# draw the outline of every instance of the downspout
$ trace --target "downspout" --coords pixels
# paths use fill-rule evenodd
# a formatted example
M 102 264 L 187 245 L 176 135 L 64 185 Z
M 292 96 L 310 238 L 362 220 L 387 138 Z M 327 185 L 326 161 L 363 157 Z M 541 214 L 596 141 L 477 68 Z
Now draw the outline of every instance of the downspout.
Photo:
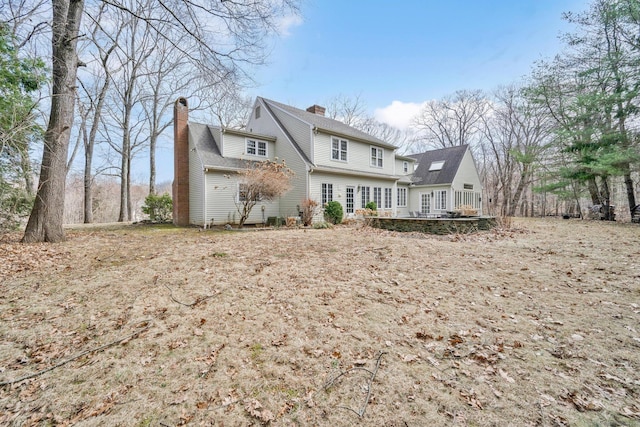
M 208 229 L 207 228 L 207 205 L 206 198 L 207 190 L 206 192 L 207 186 L 207 168 L 204 168 L 203 171 L 203 198 L 202 196 L 203 202 L 203 220 L 204 230 Z

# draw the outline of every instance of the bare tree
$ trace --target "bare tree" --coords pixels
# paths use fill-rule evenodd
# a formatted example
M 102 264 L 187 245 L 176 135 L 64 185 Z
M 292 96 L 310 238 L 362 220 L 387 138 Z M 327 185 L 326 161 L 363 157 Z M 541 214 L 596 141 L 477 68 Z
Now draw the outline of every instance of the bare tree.
M 452 146 L 475 143 L 482 127 L 482 118 L 488 110 L 488 103 L 482 91 L 461 90 L 440 100 L 428 102 L 414 120 L 413 124 L 419 133 L 419 138 L 426 146 L 434 148 L 444 148 Z
M 550 118 L 542 108 L 527 101 L 518 87 L 512 86 L 496 90 L 490 110 L 481 117 L 483 125 L 482 133 L 483 139 L 482 148 L 487 156 L 489 170 L 492 174 L 493 185 L 486 190 L 494 192 L 493 201 L 501 200 L 501 215 L 514 216 L 525 191 L 532 183 L 536 166 L 540 163 L 543 152 L 549 147 L 551 130 Z
M 267 202 L 273 200 L 289 191 L 291 187 L 290 181 L 293 176 L 293 171 L 287 167 L 284 161 L 278 162 L 267 160 L 266 161 L 254 162 L 248 163 L 246 168 L 238 172 L 239 176 L 239 192 L 235 196 L 234 201 L 236 204 L 237 210 L 240 215 L 239 227 L 243 227 L 253 208 L 259 202 Z
M 248 78 L 247 67 L 262 63 L 268 51 L 263 48 L 268 36 L 278 30 L 276 18 L 295 11 L 295 0 L 258 0 L 249 2 L 192 0 L 187 2 L 176 0 L 160 1 L 152 0 L 148 11 L 140 11 L 138 3 L 133 4 L 118 0 L 102 0 L 111 8 L 126 12 L 137 20 L 144 21 L 147 26 L 170 42 L 174 49 L 184 54 L 193 67 L 221 77 L 235 78 L 239 81 Z M 45 241 L 59 241 L 64 239 L 63 222 L 66 164 L 68 153 L 75 101 L 77 64 L 77 44 L 82 13 L 85 5 L 83 0 L 52 0 L 52 94 L 51 109 L 41 165 L 40 181 L 35 203 L 23 238 L 24 242 Z M 183 34 L 187 35 L 188 42 L 175 43 Z
M 85 3 L 81 0 L 52 0 L 53 10 L 52 33 L 52 89 L 51 108 L 48 125 L 45 136 L 38 188 L 33 208 L 22 241 L 27 242 L 36 242 L 41 241 L 58 242 L 64 239 L 63 223 L 65 186 L 67 166 L 66 164 L 74 110 L 77 66 L 77 43 L 82 11 Z

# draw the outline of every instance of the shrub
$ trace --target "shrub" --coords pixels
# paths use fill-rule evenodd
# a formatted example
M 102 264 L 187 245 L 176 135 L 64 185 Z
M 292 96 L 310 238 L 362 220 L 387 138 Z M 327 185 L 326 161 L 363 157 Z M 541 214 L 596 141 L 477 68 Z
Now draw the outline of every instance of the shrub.
M 318 208 L 318 202 L 312 199 L 304 199 L 301 205 L 301 209 L 302 215 L 301 219 L 304 226 L 311 226 L 312 222 Z
M 7 184 L 0 179 L 0 232 L 16 230 L 22 225 L 29 214 L 34 202 L 34 196 L 29 194 L 24 189 L 19 189 Z
M 313 228 L 316 229 L 327 229 L 332 227 L 332 225 L 330 223 L 322 221 L 323 222 L 319 222 L 313 223 Z
M 373 211 L 377 211 L 377 206 L 376 202 L 372 201 L 370 201 L 365 205 L 365 209 L 369 209 Z
M 151 221 L 165 222 L 171 219 L 173 209 L 172 204 L 172 200 L 168 193 L 162 195 L 150 194 L 145 198 L 145 203 L 142 207 L 142 212 L 149 215 Z
M 343 209 L 341 205 L 338 201 L 329 201 L 325 206 L 324 215 L 326 220 L 334 224 L 338 224 L 342 222 L 343 216 Z

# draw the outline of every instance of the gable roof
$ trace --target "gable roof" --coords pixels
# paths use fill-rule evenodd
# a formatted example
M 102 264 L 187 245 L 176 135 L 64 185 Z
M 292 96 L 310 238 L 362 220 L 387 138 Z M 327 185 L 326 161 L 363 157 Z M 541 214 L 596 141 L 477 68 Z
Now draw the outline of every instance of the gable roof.
M 264 98 L 260 98 L 266 104 L 278 108 L 307 123 L 318 129 L 330 134 L 335 134 L 349 138 L 353 138 L 369 142 L 376 145 L 391 149 L 397 148 L 396 146 L 343 123 L 339 121 L 317 114 L 316 114 L 268 99 Z
M 274 141 L 272 137 L 244 132 L 239 130 L 223 129 L 218 128 L 199 123 L 189 122 L 188 127 L 190 141 L 192 141 L 201 160 L 204 168 L 210 168 L 230 170 L 236 170 L 245 168 L 250 161 L 243 159 L 224 157 L 222 156 L 219 145 L 220 141 L 216 141 L 212 130 L 235 133 L 240 135 Z
M 423 153 L 408 155 L 417 161 L 418 165 L 414 173 L 413 182 L 417 185 L 428 185 L 449 184 L 453 182 L 462 160 L 468 148 L 468 144 L 429 151 Z M 431 164 L 437 162 L 443 162 L 442 169 L 429 171 Z

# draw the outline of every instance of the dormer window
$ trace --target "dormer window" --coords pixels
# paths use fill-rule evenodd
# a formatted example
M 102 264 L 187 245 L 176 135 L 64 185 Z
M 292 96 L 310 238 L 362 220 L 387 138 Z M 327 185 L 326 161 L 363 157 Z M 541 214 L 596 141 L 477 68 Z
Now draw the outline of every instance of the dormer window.
M 445 163 L 444 159 L 443 161 L 438 161 L 432 162 L 429 168 L 429 171 L 441 171 Z
M 246 142 L 246 154 L 256 156 L 263 157 L 267 157 L 267 144 L 265 141 L 261 141 L 257 140 L 247 139 Z
M 371 160 L 370 165 L 376 167 L 382 168 L 383 166 L 383 149 L 376 147 L 371 146 Z
M 344 139 L 333 137 L 332 142 L 331 159 L 334 160 L 347 162 L 348 146 L 348 141 Z

